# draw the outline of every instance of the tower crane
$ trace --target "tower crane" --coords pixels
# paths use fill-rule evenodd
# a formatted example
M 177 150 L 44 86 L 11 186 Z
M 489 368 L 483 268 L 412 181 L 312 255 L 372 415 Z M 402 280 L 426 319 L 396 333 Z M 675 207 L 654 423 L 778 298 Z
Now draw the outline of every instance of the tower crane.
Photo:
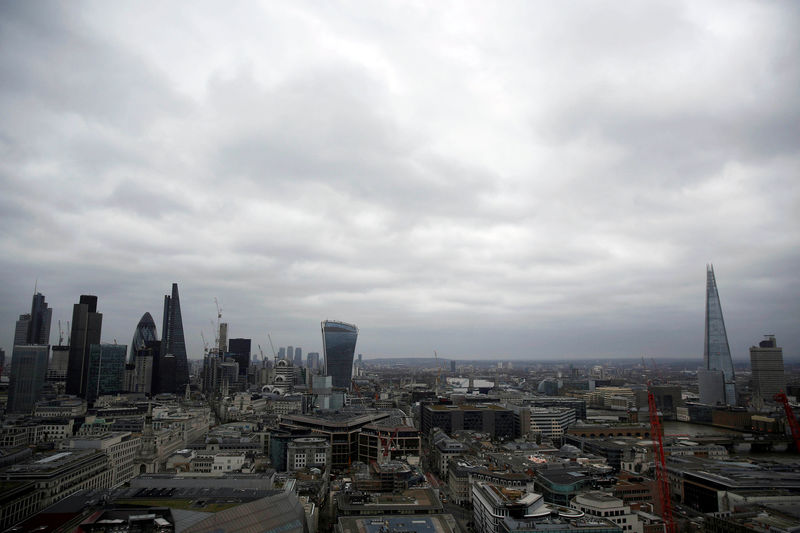
M 783 391 L 781 391 L 773 397 L 775 401 L 782 404 L 786 415 L 788 424 L 790 428 L 794 442 L 796 452 L 800 454 L 800 425 L 795 417 L 787 396 Z
M 663 446 L 663 431 L 656 403 L 655 396 L 650 389 L 651 382 L 648 382 L 648 402 L 650 422 L 650 428 L 651 438 L 653 442 L 653 449 L 655 472 L 655 476 L 658 495 L 661 506 L 661 512 L 665 525 L 665 533 L 675 533 L 676 531 L 670 494 L 670 490 Z
M 204 336 L 204 334 L 202 330 L 201 329 L 200 335 L 201 333 L 201 337 L 203 344 L 204 348 L 204 352 L 206 355 L 209 351 L 208 344 Z
M 268 338 L 273 356 L 273 358 L 277 358 L 277 355 L 275 351 L 273 343 L 271 337 L 271 336 L 268 332 Z

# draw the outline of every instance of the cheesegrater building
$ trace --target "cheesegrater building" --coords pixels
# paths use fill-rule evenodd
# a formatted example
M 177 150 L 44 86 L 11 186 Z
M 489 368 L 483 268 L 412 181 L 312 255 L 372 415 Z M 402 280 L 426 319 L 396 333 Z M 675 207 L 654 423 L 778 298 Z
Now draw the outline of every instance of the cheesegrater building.
M 358 334 L 358 329 L 355 325 L 342 322 L 325 320 L 321 324 L 324 358 L 324 371 L 326 376 L 331 376 L 333 387 L 348 388 L 351 382 L 354 353 Z
M 159 366 L 159 378 L 162 384 L 160 392 L 164 393 L 171 392 L 181 392 L 189 381 L 188 364 L 177 283 L 173 283 L 171 294 L 164 297 L 164 305 L 161 348 Z M 174 363 L 174 384 L 171 376 L 169 376 L 171 363 Z M 154 374 L 153 380 L 157 379 Z

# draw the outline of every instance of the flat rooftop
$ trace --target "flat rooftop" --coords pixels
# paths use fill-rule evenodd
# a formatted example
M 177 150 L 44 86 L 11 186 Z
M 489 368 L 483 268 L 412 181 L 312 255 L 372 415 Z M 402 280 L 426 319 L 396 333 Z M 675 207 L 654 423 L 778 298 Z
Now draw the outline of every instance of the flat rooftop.
M 342 533 L 406 533 L 410 532 L 421 533 L 456 533 L 458 530 L 452 515 L 444 514 L 440 515 L 417 515 L 395 516 L 353 517 L 339 517 L 338 525 Z

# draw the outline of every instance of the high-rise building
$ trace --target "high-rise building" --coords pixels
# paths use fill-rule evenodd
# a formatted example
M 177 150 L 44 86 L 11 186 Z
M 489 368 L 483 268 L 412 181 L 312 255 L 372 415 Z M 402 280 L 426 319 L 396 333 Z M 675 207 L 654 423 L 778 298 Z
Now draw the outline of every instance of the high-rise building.
M 280 347 L 278 352 L 277 357 L 279 359 L 284 359 L 286 356 L 286 350 L 284 347 Z
M 158 341 L 156 325 L 150 313 L 145 312 L 138 323 L 136 327 L 130 347 L 129 362 L 135 365 L 135 356 L 138 351 L 146 347 L 147 342 Z
M 134 361 L 134 369 L 133 386 L 131 392 L 149 394 L 153 394 L 153 381 L 155 366 L 158 363 L 161 345 L 160 341 L 154 340 L 146 341 L 145 346 L 136 351 Z
M 303 366 L 302 349 L 301 347 L 295 347 L 294 352 L 294 366 L 298 367 L 298 368 Z
M 219 353 L 223 354 L 228 351 L 228 324 L 223 322 L 219 324 L 219 329 L 218 334 L 219 336 L 218 341 L 218 345 Z
M 90 350 L 86 397 L 87 402 L 91 404 L 100 396 L 108 394 L 116 394 L 124 391 L 124 383 L 127 346 L 123 345 L 102 343 L 103 344 L 91 344 Z
M 718 402 L 730 405 L 736 405 L 735 377 L 727 335 L 714 273 L 713 265 L 707 265 L 707 280 L 705 326 L 704 359 L 704 370 L 716 370 L 722 372 L 724 383 L 724 397 Z
M 159 390 L 159 392 L 182 392 L 189 380 L 188 364 L 177 283 L 173 283 L 171 295 L 165 295 L 162 331 L 162 342 L 160 354 L 160 359 L 164 359 L 171 355 L 174 359 L 168 362 L 160 361 L 158 365 L 154 365 L 154 373 L 157 369 L 161 389 L 170 389 L 168 390 Z M 174 381 L 164 373 L 174 362 Z
M 286 358 L 294 364 L 294 347 L 289 345 L 286 349 Z
M 48 363 L 49 345 L 14 345 L 12 357 L 8 396 L 8 412 L 31 414 L 38 399 L 46 378 Z
M 28 339 L 29 338 L 28 334 L 31 324 L 31 314 L 21 314 L 16 322 L 14 340 L 14 346 L 29 344 Z
M 48 381 L 57 382 L 62 382 L 66 380 L 68 368 L 70 346 L 61 345 L 57 345 L 52 347 L 51 359 L 48 366 L 47 379 Z
M 228 342 L 228 350 L 229 356 L 237 362 L 239 366 L 239 374 L 246 377 L 251 360 L 251 339 L 241 338 L 231 338 Z
M 1 347 L 0 350 L 0 368 L 1 370 L 4 366 L 5 368 L 5 359 L 6 355 L 4 350 Z
M 342 322 L 325 320 L 321 324 L 325 370 L 325 375 L 332 376 L 333 387 L 349 388 L 352 378 L 353 360 L 358 333 L 358 329 L 355 325 Z
M 50 331 L 52 312 L 52 308 L 49 308 L 43 295 L 37 292 L 32 298 L 31 313 L 20 315 L 19 319 L 16 323 L 14 341 L 14 345 L 23 345 L 27 344 L 44 345 L 49 345 Z
M 775 394 L 784 391 L 786 384 L 783 361 L 782 348 L 778 346 L 774 335 L 768 335 L 760 342 L 758 347 L 754 346 L 750 347 L 750 356 L 752 375 L 753 391 L 754 395 L 764 400 L 772 401 Z
M 81 295 L 78 303 L 74 305 L 72 318 L 70 342 L 70 350 L 67 373 L 66 392 L 84 398 L 86 397 L 90 345 L 100 343 L 103 314 L 97 312 L 97 296 L 89 295 Z
M 320 366 L 320 358 L 318 352 L 309 352 L 307 355 L 307 360 L 306 365 L 309 369 L 314 370 L 318 370 Z
M 31 317 L 30 329 L 28 335 L 28 344 L 46 345 L 50 345 L 50 332 L 52 313 L 52 308 L 48 307 L 45 298 L 42 294 L 37 292 L 32 298 Z

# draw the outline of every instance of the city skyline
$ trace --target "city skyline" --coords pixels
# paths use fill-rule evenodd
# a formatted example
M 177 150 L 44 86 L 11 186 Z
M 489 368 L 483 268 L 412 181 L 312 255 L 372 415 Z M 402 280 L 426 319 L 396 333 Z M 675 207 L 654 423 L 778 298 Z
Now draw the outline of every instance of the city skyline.
M 328 317 L 360 325 L 359 349 L 367 354 L 523 358 L 665 355 L 703 360 L 703 263 L 714 262 L 723 293 L 731 356 L 746 361 L 752 340 L 775 333 L 788 361 L 800 354 L 800 209 L 800 60 L 800 10 L 795 3 L 741 2 L 594 3 L 568 6 L 511 2 L 501 5 L 356 4 L 345 10 L 311 3 L 198 7 L 190 12 L 170 4 L 7 2 L 0 5 L 0 190 L 0 345 L 10 355 L 14 324 L 37 286 L 53 310 L 53 331 L 81 294 L 98 295 L 103 315 L 103 342 L 127 343 L 142 313 L 150 312 L 159 325 L 163 287 L 179 282 L 188 358 L 202 356 L 201 331 L 212 340 L 218 297 L 231 337 L 250 338 L 268 354 L 267 332 L 276 345 L 322 351 L 317 324 Z

